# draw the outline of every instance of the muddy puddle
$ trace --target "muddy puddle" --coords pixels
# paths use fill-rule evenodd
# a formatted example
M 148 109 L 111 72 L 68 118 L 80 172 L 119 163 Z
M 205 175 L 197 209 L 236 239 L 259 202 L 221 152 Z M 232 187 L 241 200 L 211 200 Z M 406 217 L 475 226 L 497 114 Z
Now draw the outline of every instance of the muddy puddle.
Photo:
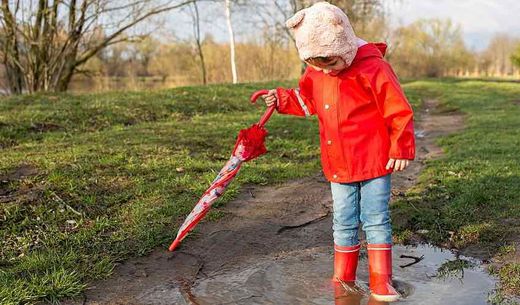
M 333 304 L 340 305 L 377 304 L 388 304 L 374 301 L 368 297 L 366 256 L 362 254 L 358 271 L 358 289 L 362 294 L 349 293 L 338 284 L 330 282 L 332 271 L 332 250 L 328 247 L 316 247 L 308 249 L 282 253 L 273 257 L 258 258 L 235 265 L 206 276 L 192 285 L 189 291 L 180 287 L 158 287 L 141 295 L 141 302 L 149 304 L 159 304 L 168 295 L 172 304 L 310 304 Z M 439 304 L 477 305 L 486 303 L 495 286 L 495 280 L 486 273 L 478 260 L 454 256 L 452 252 L 425 245 L 415 247 L 395 246 L 394 251 L 394 278 L 396 287 L 403 296 L 399 303 L 432 305 Z

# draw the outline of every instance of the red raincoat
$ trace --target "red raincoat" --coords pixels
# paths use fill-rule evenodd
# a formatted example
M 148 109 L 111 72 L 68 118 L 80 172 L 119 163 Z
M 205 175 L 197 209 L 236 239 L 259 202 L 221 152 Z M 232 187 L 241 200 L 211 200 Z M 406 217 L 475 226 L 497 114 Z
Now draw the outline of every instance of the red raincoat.
M 350 67 L 333 77 L 311 67 L 307 68 L 299 83 L 299 89 L 291 89 L 277 88 L 278 103 L 277 108 L 279 113 L 302 116 L 318 114 L 321 146 L 321 158 L 324 174 L 329 181 L 346 183 L 365 180 L 385 175 L 393 171 L 384 169 L 389 159 L 414 159 L 415 153 L 413 114 L 411 107 L 401 88 L 397 78 L 391 67 L 383 58 L 387 45 L 382 43 L 375 44 L 370 43 L 360 47 L 355 58 Z

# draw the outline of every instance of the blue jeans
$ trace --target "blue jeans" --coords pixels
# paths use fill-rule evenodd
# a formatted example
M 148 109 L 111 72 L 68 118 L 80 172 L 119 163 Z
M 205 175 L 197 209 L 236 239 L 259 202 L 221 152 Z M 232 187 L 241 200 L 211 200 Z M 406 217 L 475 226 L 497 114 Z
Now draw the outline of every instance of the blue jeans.
M 392 244 L 392 235 L 389 208 L 389 204 L 391 189 L 391 174 L 379 177 L 359 182 L 349 183 L 331 183 L 331 187 L 333 200 L 333 235 L 335 244 L 341 246 L 352 246 L 359 244 L 358 235 L 358 229 L 360 222 L 362 222 L 368 244 Z

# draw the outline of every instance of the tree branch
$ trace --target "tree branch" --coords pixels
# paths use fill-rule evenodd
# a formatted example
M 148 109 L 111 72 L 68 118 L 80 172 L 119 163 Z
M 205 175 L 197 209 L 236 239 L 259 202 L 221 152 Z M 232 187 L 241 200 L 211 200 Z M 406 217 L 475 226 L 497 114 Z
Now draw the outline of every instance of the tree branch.
M 76 65 L 80 65 L 84 63 L 102 49 L 112 40 L 118 36 L 126 30 L 134 26 L 143 20 L 150 17 L 170 10 L 175 9 L 194 2 L 198 0 L 190 0 L 174 5 L 159 9 L 153 10 L 134 20 L 128 24 L 124 26 L 112 34 L 110 35 L 95 47 L 89 50 L 80 56 L 80 58 L 76 61 Z

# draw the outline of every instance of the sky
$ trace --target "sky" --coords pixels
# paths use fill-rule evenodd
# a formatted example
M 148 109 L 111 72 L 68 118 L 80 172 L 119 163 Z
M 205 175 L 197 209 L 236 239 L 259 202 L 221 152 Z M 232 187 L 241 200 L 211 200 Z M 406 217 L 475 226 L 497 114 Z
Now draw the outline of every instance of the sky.
M 493 35 L 497 33 L 507 33 L 512 36 L 520 38 L 520 0 L 383 0 L 390 13 L 393 25 L 407 25 L 418 19 L 425 18 L 449 18 L 456 23 L 462 25 L 465 43 L 471 49 L 478 51 L 485 49 Z M 199 7 L 205 23 L 201 28 L 203 32 L 211 34 L 217 41 L 228 41 L 228 35 L 224 17 L 223 5 L 207 4 L 201 3 Z M 174 12 L 168 27 L 180 38 L 188 38 L 192 33 L 190 18 L 184 13 Z M 238 24 L 244 17 L 235 15 L 235 24 L 236 40 L 251 37 L 251 24 Z M 261 0 L 248 0 L 253 3 Z
M 477 50 L 482 50 L 487 46 L 491 37 L 496 33 L 507 33 L 513 36 L 520 38 L 520 0 L 408 0 L 399 0 L 395 1 L 387 1 L 394 22 L 398 24 L 408 24 L 420 18 L 449 18 L 462 26 L 465 41 L 468 47 Z

